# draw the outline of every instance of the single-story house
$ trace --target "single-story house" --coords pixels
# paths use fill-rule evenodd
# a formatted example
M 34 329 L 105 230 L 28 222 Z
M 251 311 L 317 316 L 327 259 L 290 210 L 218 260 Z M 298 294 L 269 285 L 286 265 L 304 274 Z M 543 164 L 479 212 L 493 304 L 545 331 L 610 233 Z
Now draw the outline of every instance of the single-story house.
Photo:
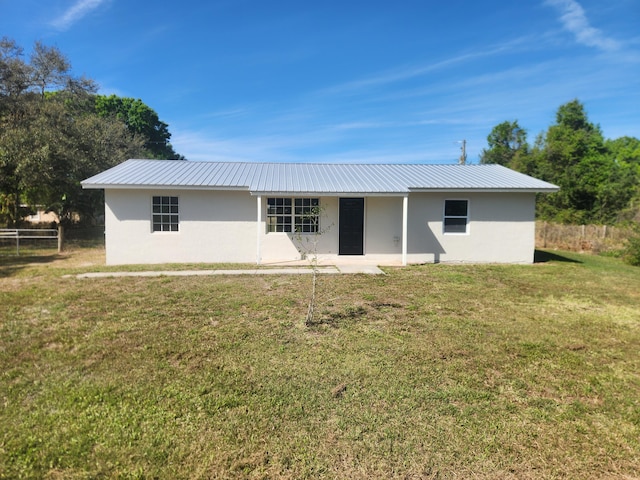
M 399 265 L 436 262 L 463 262 L 532 263 L 534 255 L 536 193 L 558 191 L 556 186 L 498 165 L 256 163 L 149 160 L 132 159 L 83 181 L 82 186 L 87 189 L 105 189 L 106 264 L 205 263 L 252 263 L 263 264 L 298 261 L 312 254 L 321 263 L 365 263 L 383 265 Z

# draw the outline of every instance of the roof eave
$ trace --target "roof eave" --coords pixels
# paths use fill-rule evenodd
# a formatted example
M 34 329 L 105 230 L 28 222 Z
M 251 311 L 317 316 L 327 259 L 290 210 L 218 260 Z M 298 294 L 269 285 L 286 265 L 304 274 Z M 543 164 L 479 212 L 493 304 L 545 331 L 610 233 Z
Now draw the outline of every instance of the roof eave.
M 304 196 L 308 197 L 312 196 L 317 197 L 359 197 L 382 196 L 389 196 L 400 197 L 405 196 L 410 192 L 367 192 L 349 191 L 337 192 L 333 191 L 329 192 L 325 191 L 251 191 L 251 196 Z
M 298 196 L 321 196 L 325 197 L 352 196 L 405 196 L 410 193 L 458 193 L 462 192 L 483 193 L 553 193 L 559 191 L 559 187 L 549 188 L 475 188 L 461 187 L 439 188 L 418 188 L 414 187 L 405 192 L 396 191 L 392 192 L 373 192 L 351 191 L 336 192 L 320 191 L 250 191 L 251 196 L 281 196 L 285 195 Z M 146 185 L 124 184 L 81 183 L 83 189 L 154 190 L 186 190 L 219 191 L 249 191 L 249 186 L 217 186 L 177 185 Z
M 461 187 L 455 188 L 410 188 L 411 193 L 458 193 L 462 192 L 483 193 L 551 193 L 559 191 L 559 188 L 469 188 Z
M 248 191 L 250 187 L 244 186 L 209 186 L 187 185 L 147 185 L 115 184 L 89 184 L 81 183 L 83 189 L 102 189 L 133 190 L 190 190 L 223 191 Z

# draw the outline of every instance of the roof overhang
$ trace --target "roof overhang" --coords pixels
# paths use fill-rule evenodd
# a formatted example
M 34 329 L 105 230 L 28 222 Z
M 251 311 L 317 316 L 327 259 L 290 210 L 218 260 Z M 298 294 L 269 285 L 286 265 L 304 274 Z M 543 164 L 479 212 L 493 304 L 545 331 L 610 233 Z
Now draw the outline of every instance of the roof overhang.
M 554 188 L 538 188 L 534 189 L 520 188 L 476 188 L 443 188 L 421 189 L 411 189 L 411 193 L 458 193 L 462 192 L 469 193 L 551 193 L 559 191 L 558 187 Z
M 402 197 L 407 196 L 410 192 L 332 192 L 313 192 L 291 191 L 273 191 L 257 192 L 253 191 L 249 193 L 253 196 L 282 196 L 305 197 L 385 197 Z
M 249 191 L 249 186 L 237 187 L 221 187 L 185 185 L 128 185 L 106 184 L 91 184 L 81 183 L 83 189 L 128 190 L 178 190 L 201 191 L 231 191 L 248 192 L 253 196 L 304 196 L 309 197 L 313 196 L 326 197 L 356 196 L 361 197 L 403 197 L 413 193 L 536 193 L 553 193 L 559 191 L 559 187 L 530 189 L 522 188 L 461 188 L 412 188 L 406 192 L 363 192 L 353 191 L 335 192 L 319 191 L 315 192 L 303 191 Z
M 107 184 L 89 184 L 81 183 L 83 189 L 94 189 L 117 190 L 189 190 L 212 191 L 238 191 L 245 192 L 249 190 L 249 187 L 220 187 L 189 185 L 182 186 L 180 185 L 129 185 Z

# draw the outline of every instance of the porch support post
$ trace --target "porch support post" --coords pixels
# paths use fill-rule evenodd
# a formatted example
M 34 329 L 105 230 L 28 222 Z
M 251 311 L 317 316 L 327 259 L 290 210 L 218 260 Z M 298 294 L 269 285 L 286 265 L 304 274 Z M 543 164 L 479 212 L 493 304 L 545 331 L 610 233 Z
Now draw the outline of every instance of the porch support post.
M 256 263 L 259 265 L 261 262 L 261 238 L 262 230 L 261 226 L 262 222 L 262 198 L 259 194 L 257 197 L 257 223 L 256 234 L 257 232 L 256 241 Z
M 402 265 L 405 266 L 407 265 L 407 252 L 408 240 L 407 236 L 408 232 L 408 194 L 403 197 L 402 227 Z

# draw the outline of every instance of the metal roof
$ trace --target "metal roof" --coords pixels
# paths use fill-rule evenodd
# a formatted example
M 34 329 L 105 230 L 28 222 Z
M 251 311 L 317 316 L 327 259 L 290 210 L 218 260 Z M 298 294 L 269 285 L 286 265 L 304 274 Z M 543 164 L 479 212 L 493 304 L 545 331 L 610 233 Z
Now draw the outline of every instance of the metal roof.
M 341 164 L 208 162 L 131 159 L 83 181 L 82 186 L 89 189 L 149 188 L 245 190 L 255 194 L 323 194 L 327 195 L 350 194 L 405 194 L 412 191 L 510 191 L 551 192 L 559 190 L 557 186 L 514 171 L 499 165 L 464 165 L 452 164 L 444 165 L 422 164 Z

